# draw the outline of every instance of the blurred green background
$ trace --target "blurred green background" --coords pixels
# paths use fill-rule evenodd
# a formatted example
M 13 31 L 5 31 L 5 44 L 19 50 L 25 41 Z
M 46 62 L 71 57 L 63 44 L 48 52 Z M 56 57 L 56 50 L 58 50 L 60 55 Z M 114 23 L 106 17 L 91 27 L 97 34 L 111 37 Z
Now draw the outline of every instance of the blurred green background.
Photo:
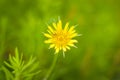
M 20 53 L 23 53 L 25 58 L 29 58 L 31 54 L 32 55 L 36 56 L 38 61 L 40 62 L 40 65 L 41 73 L 35 76 L 33 80 L 42 80 L 42 79 L 51 65 L 54 55 L 54 50 L 52 49 L 48 50 L 48 45 L 44 43 L 45 38 L 42 33 L 42 32 L 46 32 L 48 23 L 50 26 L 53 21 L 57 21 L 59 15 L 64 24 L 69 21 L 71 26 L 74 25 L 78 24 L 80 25 L 76 27 L 76 31 L 80 34 L 83 34 L 83 36 L 75 38 L 80 42 L 75 45 L 79 48 L 71 48 L 71 50 L 66 52 L 66 56 L 64 59 L 61 51 L 59 55 L 59 56 L 54 72 L 51 76 L 51 80 L 120 80 L 120 0 L 0 0 L 0 66 L 4 65 L 3 64 L 3 61 L 8 59 L 8 55 L 10 54 L 14 54 L 14 50 L 17 46 Z M 0 73 L 0 80 L 5 80 L 5 76 L 1 70 Z

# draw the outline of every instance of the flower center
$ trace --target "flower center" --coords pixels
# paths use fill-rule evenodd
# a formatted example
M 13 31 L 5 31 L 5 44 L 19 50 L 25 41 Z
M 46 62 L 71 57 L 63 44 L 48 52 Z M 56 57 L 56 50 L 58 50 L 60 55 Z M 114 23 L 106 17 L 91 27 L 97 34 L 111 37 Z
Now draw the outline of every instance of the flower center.
M 70 39 L 68 38 L 67 34 L 60 33 L 58 34 L 53 34 L 53 42 L 58 45 L 60 46 L 67 45 L 67 43 L 68 43 Z
M 58 36 L 57 39 L 59 41 L 65 41 L 65 37 L 61 35 L 62 36 Z

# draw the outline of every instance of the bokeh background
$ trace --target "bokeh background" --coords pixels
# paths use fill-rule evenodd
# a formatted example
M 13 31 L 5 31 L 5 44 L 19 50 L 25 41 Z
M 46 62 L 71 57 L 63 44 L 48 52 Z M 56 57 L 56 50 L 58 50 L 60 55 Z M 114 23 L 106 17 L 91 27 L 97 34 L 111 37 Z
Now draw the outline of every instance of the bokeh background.
M 46 24 L 52 25 L 50 24 L 54 21 L 58 22 L 58 17 L 59 15 L 61 19 L 63 22 L 63 26 L 66 22 L 70 22 L 70 25 L 77 25 L 76 30 L 79 34 L 83 34 L 84 35 L 80 37 L 76 37 L 76 39 L 80 42 L 75 45 L 79 48 L 71 48 L 71 50 L 66 52 L 66 56 L 67 57 L 63 58 L 62 52 L 60 52 L 56 66 L 52 75 L 50 80 L 120 80 L 120 0 L 0 0 L 0 66 L 4 65 L 3 64 L 3 61 L 8 59 L 8 55 L 10 54 L 14 54 L 14 51 L 17 46 L 18 48 L 20 53 L 23 53 L 25 58 L 29 58 L 30 56 L 31 55 L 36 56 L 40 64 L 39 67 L 41 69 L 41 73 L 35 76 L 33 80 L 42 80 L 42 79 L 51 65 L 54 55 L 54 50 L 52 49 L 49 50 L 48 47 L 49 45 L 45 44 L 44 41 L 46 39 L 43 35 L 43 32 L 46 32 L 47 26 Z M 0 72 L 0 80 L 5 80 L 5 76 L 3 72 L 1 70 Z

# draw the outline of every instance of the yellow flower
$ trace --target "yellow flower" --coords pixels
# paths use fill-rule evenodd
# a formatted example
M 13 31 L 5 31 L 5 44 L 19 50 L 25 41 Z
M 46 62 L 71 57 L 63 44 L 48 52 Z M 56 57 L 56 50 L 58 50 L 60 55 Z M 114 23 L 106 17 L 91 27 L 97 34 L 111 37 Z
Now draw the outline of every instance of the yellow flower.
M 68 27 L 69 25 L 69 23 L 66 23 L 64 29 L 62 27 L 62 23 L 60 19 L 58 22 L 59 23 L 52 23 L 53 27 L 53 28 L 50 26 L 48 26 L 48 30 L 46 31 L 49 33 L 44 33 L 44 37 L 45 36 L 49 39 L 44 41 L 46 42 L 44 43 L 49 43 L 50 45 L 49 49 L 50 48 L 54 48 L 55 49 L 55 53 L 58 53 L 61 49 L 63 52 L 67 52 L 65 51 L 70 50 L 70 46 L 73 47 L 77 47 L 73 44 L 75 43 L 79 42 L 78 41 L 74 39 L 73 38 L 77 36 L 78 36 L 78 35 L 75 30 L 74 31 L 75 26 Z

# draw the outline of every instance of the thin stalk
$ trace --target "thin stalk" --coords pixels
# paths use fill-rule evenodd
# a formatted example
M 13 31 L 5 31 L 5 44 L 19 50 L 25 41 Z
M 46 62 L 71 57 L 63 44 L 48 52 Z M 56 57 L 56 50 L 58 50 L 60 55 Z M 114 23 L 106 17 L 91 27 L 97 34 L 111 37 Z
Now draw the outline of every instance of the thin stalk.
M 16 72 L 15 79 L 16 80 L 20 80 L 20 75 L 17 73 Z
M 54 58 L 49 70 L 48 71 L 44 79 L 42 80 L 48 80 L 48 79 L 50 76 L 55 66 L 56 62 L 57 62 L 58 54 L 55 54 Z

